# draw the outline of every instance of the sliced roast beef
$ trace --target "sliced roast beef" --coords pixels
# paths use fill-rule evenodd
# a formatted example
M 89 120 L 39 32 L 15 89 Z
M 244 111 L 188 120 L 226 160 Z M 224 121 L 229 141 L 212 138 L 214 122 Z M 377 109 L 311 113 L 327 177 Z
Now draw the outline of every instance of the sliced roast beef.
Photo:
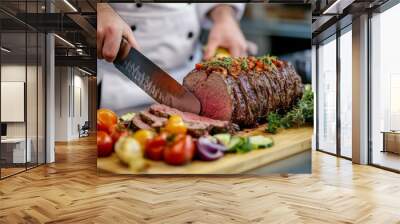
M 206 62 L 196 65 L 196 69 L 191 72 L 184 78 L 183 85 L 195 95 L 199 99 L 202 109 L 200 115 L 212 118 L 212 119 L 228 121 L 235 123 L 243 127 L 251 127 L 256 125 L 260 117 L 265 117 L 271 112 L 285 110 L 289 109 L 302 96 L 303 88 L 300 77 L 296 72 L 293 66 L 286 62 L 279 60 L 275 57 L 266 56 L 257 58 L 253 57 L 241 58 L 224 58 Z
M 177 115 L 181 116 L 184 122 L 188 125 L 188 129 L 191 129 L 191 126 L 194 128 L 192 129 L 205 128 L 212 133 L 219 132 L 231 132 L 235 131 L 235 126 L 228 121 L 224 121 L 212 119 L 207 117 L 197 115 L 192 113 L 184 112 L 178 110 L 161 104 L 155 104 L 151 106 L 149 111 L 154 115 L 166 118 L 173 115 Z M 192 126 L 197 124 L 198 126 Z
M 162 127 L 167 120 L 166 118 L 157 116 L 152 114 L 148 111 L 143 111 L 139 113 L 139 114 L 142 120 L 149 125 L 154 128 L 157 128 Z
M 143 112 L 139 112 L 140 119 L 145 123 L 151 128 L 153 128 L 157 130 L 164 126 L 167 121 L 167 117 L 161 117 L 151 113 L 148 111 L 141 111 Z M 189 134 L 194 137 L 199 137 L 208 134 L 212 127 L 210 125 L 203 123 L 185 122 Z
M 208 135 L 212 130 L 212 126 L 209 125 L 204 123 L 197 123 L 189 122 L 185 122 L 185 123 L 187 127 L 188 134 L 189 134 L 194 137 L 200 137 L 206 135 Z
M 143 121 L 142 121 L 140 116 L 139 115 L 135 115 L 131 122 L 131 126 L 133 130 L 146 129 L 152 129 L 152 127 Z

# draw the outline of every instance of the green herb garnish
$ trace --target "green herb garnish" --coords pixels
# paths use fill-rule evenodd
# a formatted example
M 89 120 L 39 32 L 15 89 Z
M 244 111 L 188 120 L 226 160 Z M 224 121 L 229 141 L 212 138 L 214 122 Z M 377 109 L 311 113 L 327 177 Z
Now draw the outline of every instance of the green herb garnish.
M 278 128 L 280 128 L 281 124 L 281 119 L 280 115 L 274 112 L 273 112 L 268 115 L 268 126 L 266 130 L 267 132 L 275 134 L 276 133 Z
M 306 85 L 304 92 L 302 97 L 292 109 L 282 116 L 277 113 L 270 113 L 267 118 L 268 122 L 268 126 L 266 129 L 267 132 L 272 133 L 276 133 L 278 128 L 289 128 L 295 126 L 300 126 L 308 122 L 313 122 L 314 104 L 313 97 L 313 93 L 310 85 Z
M 243 59 L 241 63 L 241 68 L 244 70 L 248 70 L 248 66 L 247 59 Z
M 233 60 L 231 57 L 226 57 L 222 58 L 219 58 L 205 63 L 207 67 L 208 66 L 220 66 L 228 69 L 231 68 Z
M 252 144 L 250 142 L 248 137 L 243 137 L 243 140 L 241 145 L 237 147 L 237 152 L 240 153 L 245 153 L 249 152 L 254 149 L 253 148 Z

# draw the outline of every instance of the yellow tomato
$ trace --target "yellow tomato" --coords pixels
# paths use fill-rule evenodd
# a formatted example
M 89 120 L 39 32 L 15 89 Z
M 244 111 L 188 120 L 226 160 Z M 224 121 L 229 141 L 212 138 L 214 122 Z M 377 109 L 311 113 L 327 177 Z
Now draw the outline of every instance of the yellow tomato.
M 178 115 L 173 115 L 168 119 L 168 123 L 181 123 L 183 122 L 182 117 L 181 117 Z
M 123 164 L 129 165 L 130 169 L 135 172 L 140 171 L 146 167 L 147 165 L 146 161 L 144 159 L 142 148 L 140 144 L 135 138 L 129 136 L 125 136 L 120 138 L 117 142 L 115 146 L 115 151 L 117 156 Z
M 155 133 L 153 131 L 149 130 L 142 129 L 134 133 L 133 137 L 139 142 L 142 147 L 142 149 L 144 149 L 149 141 L 155 137 Z
M 183 123 L 170 123 L 165 126 L 164 131 L 165 131 L 172 134 L 186 134 L 187 130 L 187 128 L 185 124 Z
M 181 117 L 177 115 L 172 115 L 168 120 L 166 125 L 165 126 L 164 130 L 169 133 L 176 134 L 186 134 L 187 130 L 187 128 Z

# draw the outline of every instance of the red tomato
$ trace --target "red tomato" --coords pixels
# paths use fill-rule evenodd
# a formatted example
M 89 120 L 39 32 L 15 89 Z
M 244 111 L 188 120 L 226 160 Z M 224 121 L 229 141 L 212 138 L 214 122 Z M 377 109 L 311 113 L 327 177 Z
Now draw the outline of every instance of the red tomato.
M 195 145 L 190 135 L 185 135 L 177 138 L 175 142 L 171 145 L 165 148 L 164 153 L 164 158 L 165 162 L 171 165 L 182 165 L 187 163 L 191 161 L 193 158 L 195 151 Z
M 104 131 L 110 134 L 112 134 L 108 131 L 110 131 L 113 125 L 117 124 L 118 120 L 118 116 L 112 111 L 111 110 L 102 108 L 97 111 L 97 130 L 100 131 Z
M 123 127 L 123 126 L 116 124 L 114 124 L 110 130 L 107 132 L 110 133 L 113 141 L 113 144 L 115 144 L 118 140 L 120 138 L 128 135 L 128 130 Z
M 98 157 L 105 157 L 110 155 L 113 151 L 113 142 L 111 136 L 106 133 L 107 132 L 101 131 L 97 131 L 97 145 Z
M 272 60 L 272 62 L 276 67 L 280 68 L 284 65 L 283 64 L 281 61 L 277 60 Z
M 201 63 L 197 63 L 195 66 L 196 71 L 197 70 L 201 70 L 203 66 Z
M 162 160 L 163 158 L 163 156 L 164 150 L 167 144 L 167 137 L 168 137 L 166 133 L 161 133 L 161 134 L 157 136 L 153 139 L 148 142 L 145 150 L 145 154 L 147 158 L 154 160 Z

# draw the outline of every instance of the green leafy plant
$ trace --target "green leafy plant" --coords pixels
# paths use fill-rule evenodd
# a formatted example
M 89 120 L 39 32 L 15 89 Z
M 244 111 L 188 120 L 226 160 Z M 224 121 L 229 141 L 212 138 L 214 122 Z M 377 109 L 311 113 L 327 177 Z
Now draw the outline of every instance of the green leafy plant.
M 281 116 L 277 113 L 273 112 L 268 115 L 268 126 L 266 130 L 268 132 L 276 134 L 278 128 L 280 128 L 281 124 Z
M 313 93 L 310 85 L 306 85 L 304 92 L 302 97 L 292 109 L 283 115 L 273 112 L 268 115 L 267 119 L 268 123 L 268 127 L 266 129 L 267 132 L 275 134 L 279 128 L 283 128 L 298 127 L 307 123 L 313 122 L 314 106 Z

